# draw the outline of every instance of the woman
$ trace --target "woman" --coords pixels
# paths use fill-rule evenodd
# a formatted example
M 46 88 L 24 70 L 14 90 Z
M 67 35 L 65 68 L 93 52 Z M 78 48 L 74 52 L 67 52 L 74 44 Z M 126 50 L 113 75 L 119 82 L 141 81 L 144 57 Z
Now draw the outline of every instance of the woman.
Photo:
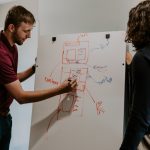
M 121 145 L 120 150 L 137 150 L 137 148 L 140 142 L 144 137 L 145 135 L 149 133 L 150 129 L 150 0 L 146 0 L 142 2 L 141 2 L 135 7 L 130 10 L 128 24 L 126 39 L 125 41 L 129 43 L 132 43 L 136 50 L 136 53 L 133 58 L 131 66 L 132 68 L 131 72 L 132 76 L 131 89 L 132 87 L 132 105 L 131 112 L 127 125 L 123 141 Z

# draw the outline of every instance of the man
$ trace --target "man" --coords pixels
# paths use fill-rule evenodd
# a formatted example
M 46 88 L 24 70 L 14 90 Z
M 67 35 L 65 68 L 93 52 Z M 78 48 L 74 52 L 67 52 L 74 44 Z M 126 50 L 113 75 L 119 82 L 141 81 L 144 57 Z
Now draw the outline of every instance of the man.
M 141 2 L 135 7 L 130 10 L 128 23 L 126 39 L 125 41 L 129 43 L 132 43 L 136 50 L 136 52 L 132 60 L 131 65 L 131 76 L 132 74 L 131 86 L 132 90 L 131 94 L 131 102 L 132 102 L 130 115 L 127 124 L 123 141 L 121 145 L 120 150 L 137 150 L 138 146 L 139 145 L 139 150 L 141 146 L 138 144 L 142 141 L 141 145 L 142 144 L 145 139 L 147 140 L 147 144 L 149 144 L 149 142 L 146 138 L 149 137 L 144 135 L 150 135 L 150 0 L 146 0 Z M 150 149 L 149 145 L 147 149 Z
M 9 113 L 9 108 L 14 98 L 16 99 L 18 103 L 22 104 L 27 103 L 36 102 L 61 94 L 74 90 L 76 86 L 76 80 L 70 80 L 72 81 L 67 80 L 65 81 L 57 87 L 55 88 L 48 89 L 36 91 L 24 91 L 22 87 L 21 86 L 20 82 L 23 81 L 32 75 L 35 71 L 35 66 L 31 67 L 25 71 L 20 73 L 17 73 L 18 56 L 17 48 L 15 44 L 22 45 L 27 38 L 30 38 L 31 34 L 31 31 L 35 22 L 34 16 L 28 10 L 21 6 L 13 6 L 9 11 L 6 17 L 4 29 L 4 31 L 1 31 L 0 36 L 0 149 L 3 150 L 8 150 L 11 137 L 11 127 L 12 123 L 11 116 Z

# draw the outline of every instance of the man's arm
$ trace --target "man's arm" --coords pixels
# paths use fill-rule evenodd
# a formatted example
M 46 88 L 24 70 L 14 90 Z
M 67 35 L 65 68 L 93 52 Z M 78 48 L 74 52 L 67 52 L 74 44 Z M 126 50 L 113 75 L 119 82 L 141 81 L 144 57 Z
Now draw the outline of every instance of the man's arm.
M 20 104 L 29 103 L 41 101 L 48 98 L 61 94 L 69 92 L 74 90 L 77 84 L 76 80 L 72 80 L 72 81 L 65 80 L 62 84 L 57 87 L 49 89 L 33 91 L 24 91 L 19 80 L 17 80 L 13 82 L 5 85 L 6 88 L 10 93 Z
M 17 72 L 17 76 L 20 82 L 21 82 L 27 79 L 35 73 L 35 65 L 33 65 L 33 66 L 22 72 L 18 73 Z

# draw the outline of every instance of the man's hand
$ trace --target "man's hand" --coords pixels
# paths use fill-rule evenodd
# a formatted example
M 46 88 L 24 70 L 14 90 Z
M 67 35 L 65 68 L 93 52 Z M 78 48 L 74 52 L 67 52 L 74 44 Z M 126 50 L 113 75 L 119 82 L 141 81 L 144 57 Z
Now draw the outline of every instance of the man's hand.
M 70 79 L 65 80 L 60 86 L 59 86 L 61 94 L 64 93 L 66 93 L 74 91 L 76 89 L 77 83 L 76 79 L 71 79 L 73 80 Z

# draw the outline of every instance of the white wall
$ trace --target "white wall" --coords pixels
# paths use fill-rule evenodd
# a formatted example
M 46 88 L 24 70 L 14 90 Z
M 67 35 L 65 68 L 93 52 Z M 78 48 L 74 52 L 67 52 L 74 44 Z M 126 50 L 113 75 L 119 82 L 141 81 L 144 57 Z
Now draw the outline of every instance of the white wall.
M 30 132 L 31 120 L 32 108 L 32 104 L 20 105 L 15 101 L 14 101 L 11 107 L 11 112 L 13 119 L 12 138 L 10 148 L 10 150 L 28 150 Z M 36 58 L 37 48 L 37 27 L 33 29 L 33 34 L 32 32 L 33 37 L 32 38 L 27 40 L 23 45 L 23 46 L 18 47 L 19 58 L 18 71 L 21 71 L 31 66 L 34 62 L 35 56 Z M 37 0 L 19 0 L 17 1 L 8 3 L 0 5 L 0 26 L 3 27 L 4 22 L 6 14 L 9 8 L 13 6 L 14 5 L 22 5 L 31 11 L 35 16 L 37 19 Z M 34 88 L 34 82 L 35 76 L 33 76 L 28 80 L 21 84 L 25 90 L 33 90 Z
M 39 0 L 39 13 L 40 29 L 40 33 L 41 35 L 48 34 L 52 34 L 52 35 L 64 33 L 68 33 L 87 32 L 112 31 L 125 30 L 126 28 L 126 24 L 128 16 L 129 9 L 133 2 L 133 0 L 127 0 L 129 1 L 121 0 L 60 0 Z
M 143 0 L 132 0 L 132 6 L 134 7 L 136 5 L 140 2 L 145 1 Z

